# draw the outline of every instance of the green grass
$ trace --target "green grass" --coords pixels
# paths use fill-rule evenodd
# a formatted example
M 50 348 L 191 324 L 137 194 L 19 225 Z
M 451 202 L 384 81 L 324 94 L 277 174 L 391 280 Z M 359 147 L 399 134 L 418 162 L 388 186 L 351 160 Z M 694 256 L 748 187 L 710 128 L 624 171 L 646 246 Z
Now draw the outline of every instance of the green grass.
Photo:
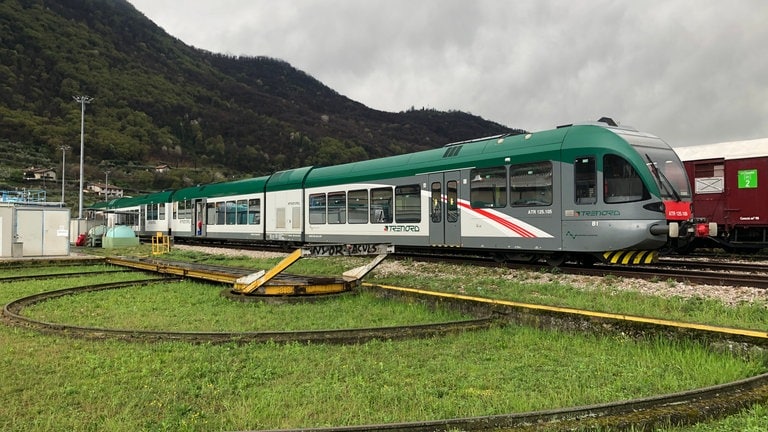
M 698 346 L 658 340 L 645 344 L 622 339 L 605 339 L 520 328 L 496 329 L 425 340 L 393 342 L 372 342 L 355 346 L 250 344 L 246 345 L 192 345 L 180 343 L 130 344 L 114 341 L 95 342 L 43 336 L 20 330 L 0 329 L 0 368 L 6 384 L 0 402 L 0 426 L 6 430 L 229 430 L 344 425 L 433 419 L 518 412 L 609 401 L 676 391 L 731 380 L 758 372 L 763 366 L 709 353 Z
M 197 345 L 176 342 L 142 343 L 79 340 L 39 334 L 29 330 L 0 326 L 0 373 L 4 383 L 0 398 L 0 427 L 4 430 L 227 430 L 350 425 L 423 420 L 529 411 L 619 400 L 684 390 L 731 381 L 767 370 L 761 359 L 746 360 L 709 351 L 694 343 L 656 339 L 643 342 L 625 338 L 541 331 L 513 326 L 420 340 L 378 341 L 348 346 L 291 344 Z M 281 306 L 234 302 L 219 297 L 220 286 L 183 282 L 106 291 L 61 298 L 37 305 L 24 312 L 48 320 L 90 325 L 191 330 L 254 330 L 338 328 L 419 321 L 434 322 L 460 317 L 452 312 L 434 311 L 368 295 L 347 296 L 314 304 Z M 410 262 L 415 278 L 405 279 L 378 268 L 370 281 L 403 285 L 435 282 L 435 287 L 520 301 L 520 297 L 575 300 L 584 295 L 563 285 L 554 274 L 549 284 L 539 283 L 528 287 L 521 276 L 490 269 L 426 266 Z M 140 273 L 109 273 L 98 276 L 0 284 L 0 303 L 45 290 L 146 277 Z M 764 407 L 758 406 L 744 414 L 684 431 L 748 430 L 766 415 Z M 359 264 L 358 260 L 305 259 L 290 269 L 319 274 L 331 263 L 330 275 Z M 264 268 L 253 260 L 215 259 L 217 263 Z M 706 309 L 694 301 L 687 310 Z M 10 273 L 0 269 L 0 277 Z
M 321 300 L 321 304 L 305 303 L 278 305 L 269 303 L 232 301 L 219 295 L 224 286 L 190 281 L 154 284 L 62 297 L 35 305 L 24 310 L 25 316 L 50 322 L 65 322 L 73 325 L 151 330 L 194 331 L 263 331 L 341 329 L 405 325 L 462 320 L 472 318 L 453 311 L 443 309 L 431 310 L 421 304 L 397 302 L 378 297 L 371 293 L 349 294 Z

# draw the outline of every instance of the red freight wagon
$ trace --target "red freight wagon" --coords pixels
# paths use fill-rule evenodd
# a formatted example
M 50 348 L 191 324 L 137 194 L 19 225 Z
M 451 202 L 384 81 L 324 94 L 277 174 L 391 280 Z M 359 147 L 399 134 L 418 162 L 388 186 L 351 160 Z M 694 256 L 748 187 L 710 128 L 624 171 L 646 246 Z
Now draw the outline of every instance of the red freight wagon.
M 768 247 L 768 139 L 762 139 L 680 147 L 674 148 L 686 167 L 694 195 L 693 204 L 693 213 L 696 218 L 703 218 L 718 225 L 717 235 L 691 245 L 695 247 L 705 247 L 720 246 L 727 250 L 750 252 Z

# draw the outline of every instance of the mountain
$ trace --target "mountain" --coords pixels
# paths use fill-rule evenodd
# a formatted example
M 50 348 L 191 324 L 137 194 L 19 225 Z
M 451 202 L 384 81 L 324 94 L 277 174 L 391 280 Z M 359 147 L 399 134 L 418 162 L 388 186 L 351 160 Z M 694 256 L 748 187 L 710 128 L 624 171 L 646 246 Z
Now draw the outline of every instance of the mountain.
M 34 160 L 49 160 L 52 167 L 61 159 L 61 146 L 69 145 L 67 179 L 77 179 L 76 162 L 80 152 L 81 105 L 72 97 L 86 95 L 94 99 L 85 106 L 85 145 L 86 178 L 101 178 L 103 170 L 109 167 L 114 182 L 136 182 L 138 188 L 178 187 L 186 183 L 213 181 L 209 174 L 198 174 L 203 169 L 216 169 L 219 177 L 227 178 L 264 174 L 282 169 L 310 165 L 324 165 L 379 157 L 432 148 L 451 142 L 499 133 L 522 132 L 460 111 L 443 112 L 429 109 L 392 113 L 373 110 L 342 95 L 282 60 L 264 57 L 235 57 L 193 48 L 166 33 L 125 0 L 4 0 L 0 5 L 0 144 L 34 154 Z M 161 180 L 141 175 L 141 168 L 165 161 L 186 174 Z

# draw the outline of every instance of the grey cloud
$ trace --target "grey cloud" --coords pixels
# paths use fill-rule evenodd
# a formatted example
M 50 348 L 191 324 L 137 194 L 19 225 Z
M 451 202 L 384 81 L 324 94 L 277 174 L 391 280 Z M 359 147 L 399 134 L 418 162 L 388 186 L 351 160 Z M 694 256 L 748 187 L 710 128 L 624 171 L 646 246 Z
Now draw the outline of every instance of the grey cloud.
M 265 55 L 282 59 L 322 81 L 340 93 L 376 109 L 399 111 L 414 106 L 468 111 L 509 126 L 538 130 L 564 123 L 596 119 L 604 114 L 658 135 L 675 145 L 737 140 L 768 136 L 768 73 L 768 56 L 763 54 L 768 36 L 768 3 L 761 0 L 698 0 L 625 2 L 604 0 L 567 1 L 563 0 L 419 0 L 389 0 L 385 2 L 349 0 L 256 0 L 188 1 L 181 10 L 175 0 L 130 0 L 135 6 L 171 34 L 192 45 L 213 51 L 241 55 Z

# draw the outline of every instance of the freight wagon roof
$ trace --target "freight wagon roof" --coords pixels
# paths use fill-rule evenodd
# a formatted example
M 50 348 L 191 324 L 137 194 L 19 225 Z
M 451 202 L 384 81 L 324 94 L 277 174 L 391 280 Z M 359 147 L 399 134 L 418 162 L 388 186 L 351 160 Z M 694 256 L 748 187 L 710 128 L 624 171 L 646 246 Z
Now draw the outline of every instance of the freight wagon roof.
M 173 196 L 173 201 L 180 201 L 203 197 L 210 198 L 225 196 L 231 196 L 262 192 L 268 178 L 267 176 L 245 179 L 229 182 L 216 183 L 196 186 L 182 189 L 175 192 Z
M 768 156 L 768 138 L 761 138 L 752 140 L 736 141 L 717 143 L 699 145 L 675 147 L 674 149 L 682 161 L 688 161 L 714 159 L 739 159 Z

